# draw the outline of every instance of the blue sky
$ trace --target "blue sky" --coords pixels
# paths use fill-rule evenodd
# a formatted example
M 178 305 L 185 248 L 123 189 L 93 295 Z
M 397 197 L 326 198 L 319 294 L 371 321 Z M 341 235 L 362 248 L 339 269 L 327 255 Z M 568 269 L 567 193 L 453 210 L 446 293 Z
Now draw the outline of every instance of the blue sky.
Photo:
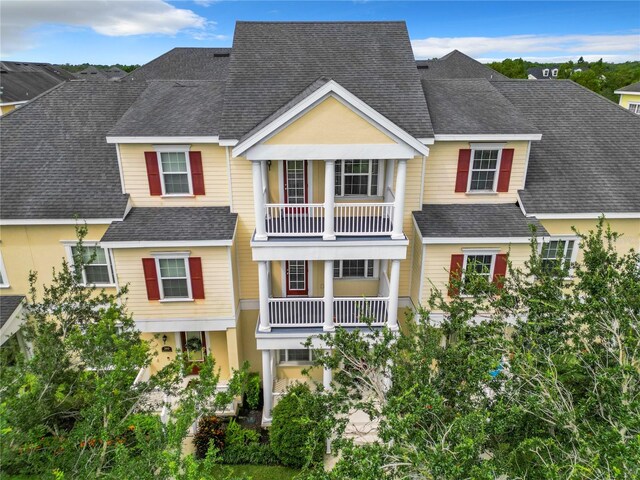
M 175 46 L 231 46 L 235 20 L 285 21 L 290 20 L 406 20 L 416 57 L 421 58 L 438 57 L 456 48 L 482 61 L 511 57 L 553 62 L 583 56 L 587 59 L 604 58 L 609 61 L 640 60 L 640 1 L 606 2 L 525 1 L 477 2 L 429 2 L 423 1 L 401 2 L 364 1 L 324 2 L 290 2 L 127 0 L 84 1 L 66 0 L 2 0 L 0 4 L 1 34 L 1 57 L 5 60 L 108 64 L 119 63 L 145 63 Z

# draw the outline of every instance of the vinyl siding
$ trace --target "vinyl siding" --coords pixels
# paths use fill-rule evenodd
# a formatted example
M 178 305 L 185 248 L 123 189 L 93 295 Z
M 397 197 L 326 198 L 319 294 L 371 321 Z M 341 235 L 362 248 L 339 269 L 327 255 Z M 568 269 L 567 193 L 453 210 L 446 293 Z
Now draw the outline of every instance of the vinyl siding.
M 629 108 L 629 103 L 640 103 L 640 94 L 621 94 L 620 96 L 619 105 L 627 109 Z
M 411 246 L 412 249 L 411 254 L 412 264 L 410 297 L 413 303 L 416 307 L 421 303 L 422 297 L 421 284 L 423 265 L 423 254 L 424 246 L 422 243 L 422 239 L 414 224 L 413 229 L 413 240 Z

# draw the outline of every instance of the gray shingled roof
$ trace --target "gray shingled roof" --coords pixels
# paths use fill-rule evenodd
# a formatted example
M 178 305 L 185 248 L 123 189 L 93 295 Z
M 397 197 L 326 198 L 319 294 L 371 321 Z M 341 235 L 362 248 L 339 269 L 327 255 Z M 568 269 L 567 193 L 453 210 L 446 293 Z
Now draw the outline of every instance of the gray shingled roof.
M 6 296 L 0 296 L 0 327 L 4 326 L 5 324 L 21 303 L 25 299 L 25 295 L 10 295 Z
M 640 82 L 635 82 L 635 83 L 622 87 L 616 90 L 616 91 L 635 92 L 640 92 Z
M 426 60 L 417 60 L 416 64 L 419 74 L 422 79 L 443 79 L 466 78 L 484 78 L 490 80 L 500 80 L 509 78 L 457 50 L 453 50 L 452 52 L 438 59 Z
M 423 238 L 428 237 L 531 237 L 530 225 L 536 226 L 536 235 L 546 235 L 547 233 L 543 226 L 534 218 L 526 218 L 516 203 L 505 203 L 501 204 L 443 204 L 423 205 L 422 210 L 412 212 Z
M 124 80 L 224 80 L 227 75 L 227 70 L 230 60 L 231 48 L 175 48 L 158 57 L 123 77 Z
M 113 222 L 102 237 L 101 242 L 140 241 L 178 241 L 201 240 L 232 240 L 238 214 L 231 213 L 229 207 L 138 207 L 132 209 L 124 220 Z
M 223 102 L 224 84 L 219 81 L 153 81 L 109 132 L 110 136 L 212 136 L 219 134 L 219 124 Z
M 532 123 L 542 132 L 542 140 L 532 142 L 525 188 L 519 195 L 527 212 L 532 214 L 553 213 L 599 213 L 640 212 L 640 117 L 569 80 L 559 80 L 552 82 L 539 82 L 523 80 L 498 81 L 492 84 Z
M 62 82 L 75 78 L 74 75 L 60 68 L 47 63 L 23 62 L 12 62 L 2 61 L 0 64 L 0 83 L 1 89 L 0 102 L 18 102 L 31 100 L 46 91 Z
M 222 120 L 221 139 L 239 139 L 319 78 L 326 77 L 334 80 L 383 115 L 415 137 L 431 137 L 433 133 L 414 60 L 405 22 L 285 22 L 279 23 L 237 22 L 225 96 L 225 103 Z
M 422 80 L 422 83 L 435 133 L 440 134 L 534 134 L 540 132 L 528 120 L 485 79 L 438 79 L 436 80 Z
M 24 106 L 0 118 L 0 219 L 69 219 L 77 215 L 81 218 L 123 218 L 128 196 L 122 193 L 115 146 L 106 143 L 105 135 L 144 89 L 144 83 L 96 82 L 66 82 Z

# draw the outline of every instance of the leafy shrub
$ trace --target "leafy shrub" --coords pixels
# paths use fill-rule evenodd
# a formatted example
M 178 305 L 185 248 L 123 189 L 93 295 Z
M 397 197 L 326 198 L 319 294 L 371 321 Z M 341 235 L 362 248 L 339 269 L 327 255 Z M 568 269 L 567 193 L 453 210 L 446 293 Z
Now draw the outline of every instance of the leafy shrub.
M 225 448 L 222 457 L 222 463 L 228 464 L 276 465 L 280 463 L 271 448 L 270 444 L 260 444 L 260 434 L 254 430 L 244 428 L 239 425 L 232 419 L 227 428 L 225 438 Z
M 261 391 L 261 381 L 259 375 L 256 373 L 252 373 L 249 375 L 246 393 L 246 401 L 248 406 L 252 409 L 258 409 L 262 398 Z
M 198 422 L 197 432 L 194 436 L 193 442 L 196 450 L 196 457 L 202 459 L 206 457 L 207 452 L 211 446 L 214 446 L 217 450 L 222 451 L 225 445 L 224 441 L 225 435 L 225 430 L 221 419 L 215 416 L 202 416 Z
M 325 436 L 322 431 L 320 422 L 324 413 L 322 406 L 314 396 L 307 385 L 299 384 L 290 389 L 286 395 L 282 398 L 273 410 L 273 418 L 270 433 L 271 446 L 276 456 L 283 465 L 298 468 L 311 465 L 321 461 L 325 447 Z

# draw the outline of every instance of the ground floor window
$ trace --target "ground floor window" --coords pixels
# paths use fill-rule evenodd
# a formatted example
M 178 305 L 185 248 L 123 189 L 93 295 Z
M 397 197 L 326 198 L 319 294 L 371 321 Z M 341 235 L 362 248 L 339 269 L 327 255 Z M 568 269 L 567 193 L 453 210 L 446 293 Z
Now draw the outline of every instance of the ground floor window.
M 183 352 L 186 352 L 190 360 L 195 361 L 203 361 L 206 348 L 206 339 L 205 332 L 197 331 L 192 331 L 190 332 L 180 332 L 181 342 L 181 347 Z
M 279 350 L 278 362 L 281 364 L 291 363 L 292 364 L 310 364 L 313 359 L 313 354 L 311 349 L 286 349 L 282 350 Z
M 376 260 L 336 260 L 334 263 L 334 278 L 375 278 L 376 274 Z

